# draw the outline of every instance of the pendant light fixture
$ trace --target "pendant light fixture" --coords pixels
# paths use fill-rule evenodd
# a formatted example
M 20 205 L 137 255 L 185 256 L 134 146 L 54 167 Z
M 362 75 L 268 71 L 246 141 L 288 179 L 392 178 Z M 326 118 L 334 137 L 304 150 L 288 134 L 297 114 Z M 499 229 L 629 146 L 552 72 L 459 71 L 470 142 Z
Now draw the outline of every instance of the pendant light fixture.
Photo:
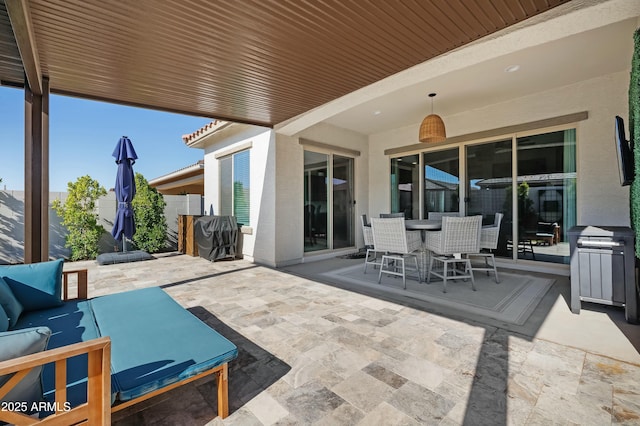
M 436 95 L 436 93 L 431 93 L 428 95 L 431 99 L 431 114 L 425 117 L 421 124 L 419 134 L 419 141 L 428 143 L 431 142 L 441 142 L 446 140 L 446 133 L 444 123 L 441 117 L 433 113 L 433 99 Z

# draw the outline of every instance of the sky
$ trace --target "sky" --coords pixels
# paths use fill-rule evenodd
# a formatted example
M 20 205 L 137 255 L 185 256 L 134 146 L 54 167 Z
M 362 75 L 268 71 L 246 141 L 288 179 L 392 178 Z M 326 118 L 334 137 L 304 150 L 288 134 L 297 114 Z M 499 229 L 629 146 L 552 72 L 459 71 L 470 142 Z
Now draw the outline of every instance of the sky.
M 129 136 L 138 156 L 133 170 L 142 174 L 148 181 L 195 163 L 204 158 L 204 150 L 187 147 L 182 140 L 182 135 L 191 133 L 211 122 L 211 118 L 194 117 L 51 94 L 50 99 L 50 110 L 49 121 L 50 129 L 49 142 L 50 192 L 67 192 L 67 184 L 86 174 L 96 180 L 108 190 L 114 186 L 117 168 L 112 154 L 120 136 Z M 0 86 L 0 189 L 15 190 L 24 190 L 24 90 Z

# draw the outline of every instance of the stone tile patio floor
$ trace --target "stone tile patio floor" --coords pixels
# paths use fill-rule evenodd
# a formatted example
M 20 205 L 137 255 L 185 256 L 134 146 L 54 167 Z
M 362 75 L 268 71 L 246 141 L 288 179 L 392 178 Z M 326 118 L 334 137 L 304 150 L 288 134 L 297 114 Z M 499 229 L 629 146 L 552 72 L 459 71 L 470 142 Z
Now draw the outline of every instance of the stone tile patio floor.
M 447 316 L 345 290 L 281 270 L 276 270 L 239 260 L 214 262 L 176 254 L 159 256 L 154 260 L 128 264 L 100 266 L 93 262 L 68 263 L 65 268 L 89 267 L 90 297 L 149 286 L 162 286 L 172 297 L 239 347 L 239 358 L 230 364 L 230 416 L 224 420 L 217 418 L 215 384 L 210 378 L 195 382 L 114 414 L 113 425 L 291 425 L 306 424 L 329 425 L 411 425 L 426 424 L 459 425 L 640 424 L 640 365 L 607 356 L 605 347 L 598 353 L 523 334 L 502 327 Z

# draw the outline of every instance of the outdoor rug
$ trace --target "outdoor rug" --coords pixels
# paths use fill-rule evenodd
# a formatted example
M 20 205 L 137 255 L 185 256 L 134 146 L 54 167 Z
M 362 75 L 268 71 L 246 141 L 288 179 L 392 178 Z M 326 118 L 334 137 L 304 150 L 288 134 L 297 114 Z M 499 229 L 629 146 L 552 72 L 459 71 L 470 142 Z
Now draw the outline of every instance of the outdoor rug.
M 417 278 L 407 279 L 407 290 L 403 289 L 401 278 L 383 275 L 381 284 L 377 284 L 378 270 L 369 267 L 366 274 L 363 273 L 363 265 L 359 264 L 321 274 L 331 281 L 342 283 L 347 287 L 354 286 L 411 298 L 443 307 L 452 308 L 462 313 L 470 313 L 517 325 L 523 325 L 555 280 L 531 276 L 525 273 L 510 273 L 499 271 L 500 284 L 496 283 L 492 273 L 489 277 L 483 271 L 474 274 L 477 291 L 471 290 L 471 281 L 448 281 L 446 294 L 442 292 L 442 280 L 432 280 L 430 284 L 418 283 Z

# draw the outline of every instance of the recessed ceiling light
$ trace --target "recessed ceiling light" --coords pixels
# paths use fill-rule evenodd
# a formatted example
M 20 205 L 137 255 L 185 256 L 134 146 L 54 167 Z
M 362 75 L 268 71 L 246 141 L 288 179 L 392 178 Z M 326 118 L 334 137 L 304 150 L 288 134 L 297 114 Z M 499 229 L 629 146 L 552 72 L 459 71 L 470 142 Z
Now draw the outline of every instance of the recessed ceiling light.
M 510 65 L 504 69 L 505 72 L 510 73 L 518 71 L 520 68 L 520 66 L 518 65 Z
M 381 113 L 381 111 L 379 110 L 377 110 L 373 112 L 373 115 L 380 115 Z

